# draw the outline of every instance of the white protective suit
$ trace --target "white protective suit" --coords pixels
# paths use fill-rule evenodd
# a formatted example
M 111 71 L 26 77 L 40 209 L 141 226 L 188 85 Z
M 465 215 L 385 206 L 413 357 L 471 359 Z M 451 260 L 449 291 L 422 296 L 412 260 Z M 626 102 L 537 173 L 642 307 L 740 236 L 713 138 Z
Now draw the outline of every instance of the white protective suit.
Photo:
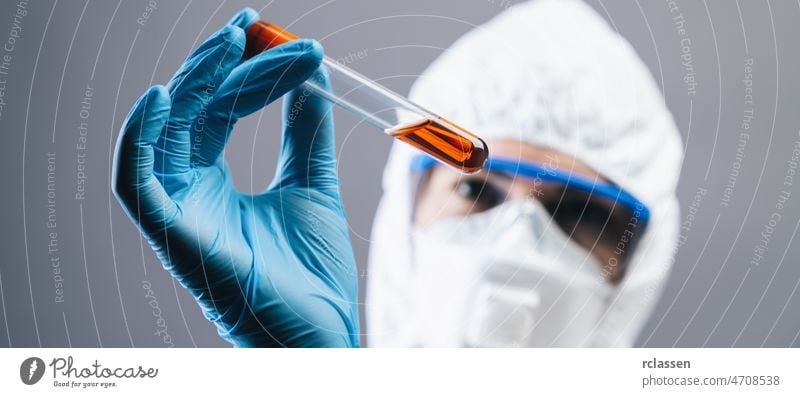
M 463 36 L 427 69 L 411 89 L 411 99 L 487 139 L 509 138 L 548 147 L 576 157 L 644 202 L 651 210 L 650 224 L 629 260 L 626 276 L 613 290 L 604 314 L 582 346 L 631 346 L 651 313 L 671 267 L 679 224 L 679 212 L 675 191 L 683 155 L 680 136 L 652 75 L 628 43 L 589 6 L 578 0 L 536 0 L 509 8 L 494 19 Z M 414 193 L 418 183 L 410 171 L 411 158 L 419 153 L 405 144 L 394 143 L 383 178 L 384 193 L 374 222 L 369 263 L 366 307 L 368 340 L 370 346 L 430 346 L 426 341 L 426 325 L 414 310 L 414 266 L 411 256 L 410 237 Z M 464 346 L 458 338 L 444 345 Z

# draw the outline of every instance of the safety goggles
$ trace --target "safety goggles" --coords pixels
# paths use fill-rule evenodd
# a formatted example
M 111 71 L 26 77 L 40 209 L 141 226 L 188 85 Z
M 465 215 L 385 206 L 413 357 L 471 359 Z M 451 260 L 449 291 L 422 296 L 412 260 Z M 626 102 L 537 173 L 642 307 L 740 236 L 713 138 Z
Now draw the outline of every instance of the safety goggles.
M 514 160 L 498 157 L 491 157 L 484 168 L 492 174 L 501 174 L 508 183 L 496 183 L 492 187 L 486 174 L 471 177 L 477 186 L 470 188 L 475 192 L 469 196 L 475 199 L 476 211 L 483 211 L 501 203 L 513 195 L 507 193 L 511 184 L 524 183 L 531 187 L 529 196 L 542 202 L 554 220 L 564 232 L 590 251 L 600 247 L 616 253 L 621 257 L 631 249 L 637 237 L 644 232 L 650 217 L 650 212 L 647 206 L 633 195 L 612 183 L 567 172 L 548 165 Z M 435 159 L 421 154 L 412 160 L 412 171 L 421 174 L 438 164 Z

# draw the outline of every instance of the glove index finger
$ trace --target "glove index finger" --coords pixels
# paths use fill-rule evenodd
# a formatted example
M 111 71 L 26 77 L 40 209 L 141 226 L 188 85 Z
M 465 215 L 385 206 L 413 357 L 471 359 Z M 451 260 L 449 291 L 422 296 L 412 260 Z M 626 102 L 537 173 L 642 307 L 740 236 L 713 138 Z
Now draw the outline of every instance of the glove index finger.
M 202 109 L 211 101 L 214 91 L 241 60 L 245 40 L 244 33 L 239 27 L 227 25 L 201 45 L 202 51 L 197 51 L 187 59 L 173 78 L 167 85 L 172 101 L 172 109 L 164 131 L 155 147 L 156 153 L 155 172 L 170 175 L 186 173 L 190 167 L 191 134 L 190 127 L 200 114 Z
M 249 7 L 245 7 L 245 8 L 238 12 L 228 23 L 228 25 L 237 26 L 245 31 L 255 22 L 259 19 L 259 15 L 257 11 Z
M 212 165 L 222 152 L 232 129 L 239 118 L 252 114 L 297 87 L 310 77 L 319 67 L 322 61 L 322 48 L 315 41 L 301 39 L 284 44 L 264 52 L 252 58 L 235 68 L 219 88 L 207 108 L 207 118 L 203 120 L 204 125 L 195 125 L 192 131 L 203 131 L 200 145 L 192 164 L 205 165 Z

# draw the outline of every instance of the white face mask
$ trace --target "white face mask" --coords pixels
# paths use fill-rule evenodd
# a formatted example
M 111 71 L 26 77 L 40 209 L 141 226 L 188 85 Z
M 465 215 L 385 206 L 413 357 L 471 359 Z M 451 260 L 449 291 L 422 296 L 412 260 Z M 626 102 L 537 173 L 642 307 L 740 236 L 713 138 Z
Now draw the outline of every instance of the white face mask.
M 483 213 L 442 220 L 427 228 L 413 232 L 412 308 L 413 318 L 408 320 L 421 346 L 514 346 L 537 347 L 591 345 L 591 336 L 608 305 L 613 288 L 604 278 L 598 259 L 572 240 L 553 222 L 545 208 L 538 201 L 527 200 L 506 203 Z

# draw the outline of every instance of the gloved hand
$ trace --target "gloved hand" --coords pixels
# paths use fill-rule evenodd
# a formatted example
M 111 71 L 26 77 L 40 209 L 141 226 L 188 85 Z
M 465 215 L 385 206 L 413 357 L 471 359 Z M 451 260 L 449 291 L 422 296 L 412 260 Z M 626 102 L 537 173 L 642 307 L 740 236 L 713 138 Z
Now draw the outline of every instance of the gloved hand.
M 124 209 L 145 236 L 167 270 L 194 296 L 208 319 L 216 324 L 220 335 L 237 346 L 358 346 L 357 282 L 355 262 L 340 196 L 335 162 L 333 122 L 329 103 L 296 87 L 311 76 L 328 83 L 321 69 L 322 48 L 312 40 L 298 40 L 272 49 L 243 62 L 244 30 L 259 17 L 254 10 L 245 9 L 191 54 L 167 86 L 152 86 L 134 105 L 123 125 L 114 156 L 113 190 Z M 236 192 L 222 151 L 236 121 L 256 111 L 285 94 L 282 144 L 277 172 L 269 188 L 261 194 L 252 195 Z

